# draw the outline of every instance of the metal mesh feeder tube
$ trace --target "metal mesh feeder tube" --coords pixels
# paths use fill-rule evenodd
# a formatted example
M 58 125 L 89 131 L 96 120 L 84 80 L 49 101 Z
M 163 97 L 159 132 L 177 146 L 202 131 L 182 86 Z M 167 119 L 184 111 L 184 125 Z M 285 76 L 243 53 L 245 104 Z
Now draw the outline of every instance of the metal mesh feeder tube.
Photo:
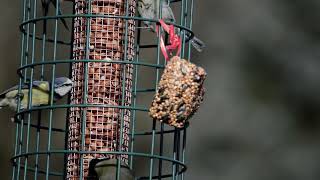
M 99 17 L 75 18 L 74 24 L 73 56 L 75 60 L 87 59 L 98 60 L 100 62 L 76 63 L 72 66 L 72 75 L 74 83 L 74 88 L 71 94 L 71 104 L 97 104 L 114 106 L 113 108 L 96 107 L 76 108 L 71 108 L 70 112 L 68 142 L 68 149 L 72 150 L 93 151 L 128 151 L 129 139 L 130 118 L 131 112 L 129 109 L 120 109 L 115 106 L 131 106 L 132 79 L 132 64 L 123 64 L 108 62 L 110 61 L 133 60 L 134 52 L 134 35 L 135 25 L 134 20 L 125 20 L 117 16 L 126 16 L 133 17 L 135 14 L 135 6 L 136 2 L 133 0 L 124 1 L 116 0 L 93 0 L 91 1 L 75 0 L 75 14 L 104 15 L 111 15 L 115 18 Z M 68 156 L 67 179 L 71 179 L 85 177 L 88 175 L 89 161 L 95 158 L 119 158 L 124 162 L 128 164 L 128 155 L 122 155 L 118 156 L 103 154 L 90 154 L 80 155 L 75 153 Z

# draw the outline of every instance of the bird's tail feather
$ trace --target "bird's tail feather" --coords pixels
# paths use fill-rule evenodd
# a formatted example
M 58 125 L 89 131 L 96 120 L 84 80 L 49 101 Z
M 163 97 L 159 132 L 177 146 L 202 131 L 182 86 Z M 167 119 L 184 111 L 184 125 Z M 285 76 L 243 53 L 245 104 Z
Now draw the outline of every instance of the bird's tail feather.
M 66 29 L 69 30 L 69 28 L 64 18 L 59 18 L 63 24 Z M 54 7 L 57 8 L 56 3 L 57 3 L 56 0 L 53 0 L 51 1 Z M 61 11 L 60 7 L 59 5 L 58 14 L 58 15 L 62 15 L 62 9 Z
M 48 14 L 48 10 L 50 10 L 47 8 L 49 7 L 44 4 L 42 4 L 43 8 L 43 12 L 44 10 L 43 15 L 45 18 Z M 47 19 L 44 19 L 43 24 L 43 34 L 46 34 L 47 32 Z
M 66 29 L 69 30 L 69 28 L 65 19 L 64 18 L 60 18 L 61 21 Z M 59 13 L 57 14 L 62 15 L 62 12 L 59 8 Z
M 191 43 L 195 49 L 199 52 L 202 52 L 205 47 L 206 47 L 204 42 L 199 39 L 198 38 L 194 36 L 190 41 L 191 41 Z

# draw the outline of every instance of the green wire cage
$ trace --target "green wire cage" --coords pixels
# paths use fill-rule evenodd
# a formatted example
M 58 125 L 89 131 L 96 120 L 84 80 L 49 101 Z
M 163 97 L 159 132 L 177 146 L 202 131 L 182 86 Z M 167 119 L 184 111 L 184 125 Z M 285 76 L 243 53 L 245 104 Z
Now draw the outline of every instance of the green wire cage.
M 135 179 L 184 179 L 184 174 L 187 169 L 185 163 L 187 127 L 181 128 L 175 128 L 164 124 L 148 117 L 148 110 L 152 97 L 156 90 L 159 79 L 166 62 L 161 53 L 158 36 L 143 26 L 143 21 L 158 22 L 158 20 L 146 19 L 136 16 L 137 0 L 77 0 L 70 2 L 53 1 L 56 8 L 51 3 L 50 10 L 51 15 L 43 16 L 41 0 L 23 0 L 21 31 L 21 55 L 20 66 L 17 72 L 20 78 L 19 92 L 24 84 L 31 83 L 35 80 L 46 80 L 54 84 L 54 78 L 60 76 L 69 76 L 73 81 L 73 87 L 69 97 L 59 102 L 53 102 L 54 93 L 51 91 L 49 104 L 45 106 L 32 107 L 32 85 L 29 91 L 28 105 L 27 109 L 18 109 L 15 115 L 15 124 L 16 128 L 14 153 L 12 159 L 12 180 L 24 179 L 88 179 L 88 170 L 90 161 L 95 158 L 112 158 L 117 159 L 117 179 L 121 179 L 120 164 L 125 163 L 135 174 Z M 191 30 L 194 0 L 164 0 L 174 8 L 178 21 L 175 25 L 179 30 L 182 41 L 181 58 L 191 59 L 191 47 L 188 39 L 194 37 Z M 69 30 L 62 26 L 61 18 L 67 21 Z M 65 11 L 60 15 L 59 8 Z M 186 32 L 190 35 L 187 39 Z

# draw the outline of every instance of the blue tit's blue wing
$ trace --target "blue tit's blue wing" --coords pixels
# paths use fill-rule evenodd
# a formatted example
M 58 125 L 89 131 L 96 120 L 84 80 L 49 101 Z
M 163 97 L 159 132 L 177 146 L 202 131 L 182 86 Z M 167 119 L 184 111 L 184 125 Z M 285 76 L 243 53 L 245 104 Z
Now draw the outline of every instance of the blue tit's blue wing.
M 49 82 L 45 81 L 33 81 L 32 83 L 33 87 L 43 91 L 49 93 L 50 89 L 50 85 Z
M 63 24 L 66 29 L 69 30 L 68 26 L 65 20 L 66 19 L 60 18 L 59 18 Z M 56 9 L 56 0 L 50 0 L 50 1 L 53 5 Z M 58 10 L 58 15 L 62 15 L 62 9 L 61 11 L 60 6 Z M 61 5 L 62 4 L 58 5 L 61 6 Z

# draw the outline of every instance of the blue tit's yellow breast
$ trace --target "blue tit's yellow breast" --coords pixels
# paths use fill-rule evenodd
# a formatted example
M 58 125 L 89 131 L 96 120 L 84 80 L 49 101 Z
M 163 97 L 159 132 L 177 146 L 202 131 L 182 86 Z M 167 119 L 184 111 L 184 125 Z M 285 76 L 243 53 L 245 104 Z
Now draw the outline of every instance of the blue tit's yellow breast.
M 48 95 L 47 91 L 43 91 L 38 89 L 33 88 L 32 91 L 32 106 L 34 106 L 47 105 L 49 101 L 49 93 Z M 21 104 L 24 108 L 28 107 L 28 100 L 29 90 L 22 90 L 22 91 L 24 95 L 23 100 L 22 98 Z

